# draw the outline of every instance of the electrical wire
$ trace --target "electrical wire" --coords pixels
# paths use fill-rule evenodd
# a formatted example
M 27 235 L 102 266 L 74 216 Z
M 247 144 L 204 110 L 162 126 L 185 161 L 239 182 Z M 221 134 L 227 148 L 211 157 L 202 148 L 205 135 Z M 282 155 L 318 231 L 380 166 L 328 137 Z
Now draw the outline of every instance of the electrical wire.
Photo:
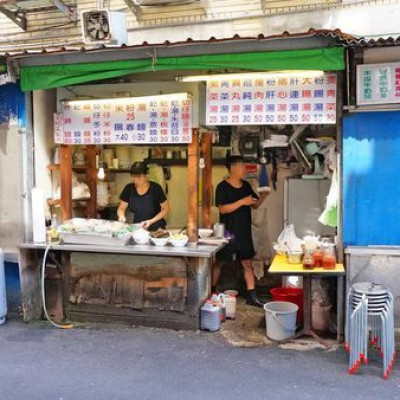
M 61 329 L 72 329 L 74 325 L 70 324 L 62 325 L 58 324 L 53 321 L 52 320 L 48 313 L 46 305 L 45 288 L 45 274 L 46 260 L 49 252 L 51 248 L 51 245 L 47 245 L 43 258 L 42 265 L 40 282 L 41 284 L 41 294 L 44 312 L 45 315 L 47 320 L 55 327 Z

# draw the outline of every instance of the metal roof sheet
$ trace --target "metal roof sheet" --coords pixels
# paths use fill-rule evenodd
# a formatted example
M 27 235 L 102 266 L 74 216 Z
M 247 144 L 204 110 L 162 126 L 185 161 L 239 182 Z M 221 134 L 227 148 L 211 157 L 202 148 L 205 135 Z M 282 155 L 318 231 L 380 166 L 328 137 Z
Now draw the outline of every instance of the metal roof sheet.
M 45 54 L 80 53 L 85 53 L 98 52 L 104 50 L 113 50 L 117 49 L 124 50 L 131 50 L 143 48 L 177 47 L 182 45 L 218 44 L 237 41 L 264 41 L 284 39 L 295 39 L 318 37 L 332 39 L 332 44 L 343 45 L 356 45 L 361 40 L 350 35 L 343 33 L 338 29 L 332 30 L 317 30 L 310 28 L 307 32 L 293 33 L 286 31 L 278 35 L 265 35 L 261 33 L 254 37 L 243 37 L 237 34 L 229 38 L 218 39 L 211 37 L 206 40 L 196 40 L 188 37 L 185 41 L 171 42 L 167 40 L 162 43 L 152 43 L 144 42 L 140 44 L 116 46 L 109 45 L 89 46 L 56 46 L 20 51 L 3 53 L 6 56 L 16 58 L 27 56 Z

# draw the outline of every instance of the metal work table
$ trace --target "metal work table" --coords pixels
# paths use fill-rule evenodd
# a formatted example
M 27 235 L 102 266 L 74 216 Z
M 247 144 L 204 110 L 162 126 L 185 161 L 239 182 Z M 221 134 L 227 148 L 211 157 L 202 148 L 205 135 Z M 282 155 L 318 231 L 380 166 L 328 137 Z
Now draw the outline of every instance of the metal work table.
M 276 255 L 269 269 L 269 273 L 283 275 L 298 275 L 303 277 L 303 292 L 304 314 L 304 325 L 301 334 L 312 336 L 318 338 L 316 334 L 312 331 L 311 325 L 311 279 L 313 276 L 326 277 L 333 277 L 337 279 L 337 342 L 341 341 L 343 329 L 344 297 L 344 277 L 346 274 L 343 264 L 336 264 L 335 269 L 330 270 L 326 270 L 322 268 L 316 268 L 311 270 L 304 269 L 302 264 L 292 264 L 288 263 L 285 256 L 280 255 Z
M 116 246 L 100 246 L 90 245 L 68 244 L 52 244 L 49 249 L 56 251 L 78 252 L 101 253 L 126 254 L 133 255 L 140 255 L 165 256 L 205 258 L 212 258 L 224 245 L 213 246 L 207 245 L 189 245 L 182 247 L 178 247 L 166 246 L 160 247 L 152 245 L 138 245 Z M 45 250 L 48 246 L 45 244 L 25 243 L 20 245 L 20 249 L 30 249 Z
M 210 277 L 213 257 L 224 245 L 188 245 L 184 247 L 158 247 L 151 245 L 105 246 L 67 244 L 54 244 L 49 247 L 52 260 L 56 260 L 59 266 L 62 291 L 58 294 L 62 299 L 62 314 L 71 321 L 96 322 L 126 322 L 137 325 L 195 330 L 199 327 L 199 309 L 210 293 L 211 286 Z M 23 243 L 20 247 L 20 268 L 22 308 L 25 322 L 40 319 L 42 315 L 39 281 L 40 260 L 47 246 L 43 244 Z

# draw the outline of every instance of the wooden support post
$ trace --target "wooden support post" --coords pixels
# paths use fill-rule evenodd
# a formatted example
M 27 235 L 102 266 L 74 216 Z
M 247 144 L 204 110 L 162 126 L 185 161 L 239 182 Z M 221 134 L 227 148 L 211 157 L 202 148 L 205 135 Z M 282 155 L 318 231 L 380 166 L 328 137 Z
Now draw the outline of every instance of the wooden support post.
M 61 158 L 60 167 L 61 193 L 61 220 L 64 221 L 72 218 L 72 153 L 71 146 L 65 145 L 60 145 L 60 154 Z
M 198 240 L 199 214 L 198 200 L 199 198 L 199 133 L 198 129 L 193 129 L 192 136 L 192 142 L 188 146 L 188 219 L 187 230 L 190 243 L 196 243 Z
M 207 133 L 203 134 L 202 139 L 202 151 L 205 163 L 205 167 L 202 171 L 202 220 L 204 228 L 211 228 L 212 224 L 211 220 L 212 198 L 212 133 Z
M 86 160 L 87 170 L 86 174 L 87 182 L 90 192 L 90 199 L 87 205 L 87 218 L 97 218 L 97 180 L 96 159 L 97 149 L 95 145 L 87 145 L 86 148 Z

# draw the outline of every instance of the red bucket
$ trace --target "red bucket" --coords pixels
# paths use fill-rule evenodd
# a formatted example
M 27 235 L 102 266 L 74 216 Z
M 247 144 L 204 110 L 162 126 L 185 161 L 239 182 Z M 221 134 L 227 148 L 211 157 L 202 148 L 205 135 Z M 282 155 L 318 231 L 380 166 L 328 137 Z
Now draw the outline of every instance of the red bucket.
M 298 324 L 303 322 L 303 289 L 287 287 L 278 287 L 270 290 L 272 297 L 273 301 L 283 301 L 290 302 L 296 304 L 299 308 L 297 315 Z

